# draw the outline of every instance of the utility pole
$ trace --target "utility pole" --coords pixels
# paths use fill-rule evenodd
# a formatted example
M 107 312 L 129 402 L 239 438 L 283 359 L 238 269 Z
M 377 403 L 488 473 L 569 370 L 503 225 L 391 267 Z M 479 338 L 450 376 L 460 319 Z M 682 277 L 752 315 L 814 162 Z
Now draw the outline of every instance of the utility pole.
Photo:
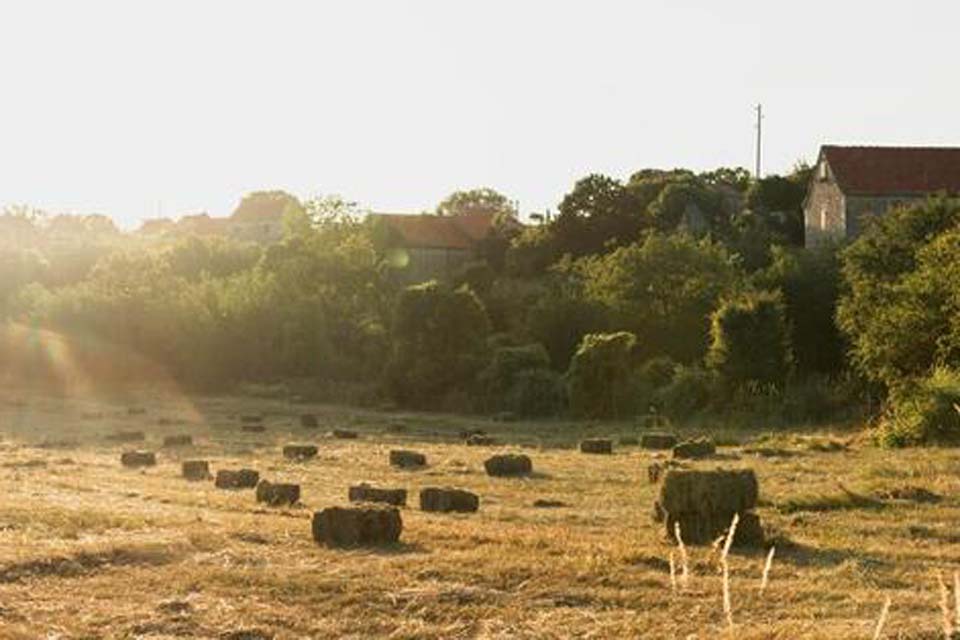
M 756 114 L 756 128 L 757 132 L 756 137 L 756 154 L 755 177 L 758 181 L 761 176 L 761 160 L 762 138 L 762 121 L 763 117 L 762 112 L 762 104 L 757 104 L 755 108 Z

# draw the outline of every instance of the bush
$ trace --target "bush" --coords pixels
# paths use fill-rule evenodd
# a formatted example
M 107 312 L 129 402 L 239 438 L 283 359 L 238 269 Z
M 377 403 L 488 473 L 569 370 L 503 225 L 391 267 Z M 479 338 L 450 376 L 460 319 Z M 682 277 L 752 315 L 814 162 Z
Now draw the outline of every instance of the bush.
M 504 410 L 521 416 L 536 417 L 542 417 L 558 415 L 566 408 L 566 396 L 562 376 L 547 368 L 536 368 L 519 372 L 514 378 L 503 405 Z
M 673 419 L 686 419 L 706 409 L 710 404 L 714 396 L 716 387 L 715 378 L 709 372 L 697 367 L 680 366 L 676 368 L 672 379 L 670 383 L 657 391 L 654 396 L 656 404 L 660 407 L 663 413 Z
M 394 400 L 401 404 L 420 407 L 434 406 L 451 391 L 463 391 L 470 387 L 485 360 L 489 325 L 484 308 L 476 296 L 467 288 L 452 290 L 435 282 L 429 282 L 406 288 L 399 297 L 394 314 L 393 327 L 393 351 L 387 367 L 386 378 L 387 388 Z
M 569 367 L 570 361 L 584 335 L 604 331 L 607 325 L 605 314 L 600 305 L 589 302 L 564 291 L 553 291 L 541 297 L 529 310 L 526 319 L 526 331 L 532 338 L 545 346 L 549 354 L 553 368 L 559 371 L 564 371 Z
M 678 365 L 671 358 L 664 356 L 649 359 L 643 363 L 639 372 L 639 376 L 642 382 L 654 390 L 663 388 L 673 381 Z
M 632 408 L 630 379 L 634 352 L 637 338 L 629 331 L 604 334 L 589 334 L 584 337 L 571 362 L 567 377 L 571 410 L 576 416 L 595 418 L 616 418 L 628 414 Z
M 954 443 L 960 440 L 960 372 L 951 369 L 939 368 L 929 377 L 897 388 L 891 393 L 888 409 L 881 422 L 876 435 L 877 442 L 886 447 L 900 447 L 934 443 Z
M 783 388 L 792 361 L 784 309 L 780 294 L 772 292 L 752 292 L 724 302 L 711 318 L 711 343 L 707 358 L 707 365 L 719 374 L 725 382 L 734 387 L 750 385 L 762 387 L 767 386 Z

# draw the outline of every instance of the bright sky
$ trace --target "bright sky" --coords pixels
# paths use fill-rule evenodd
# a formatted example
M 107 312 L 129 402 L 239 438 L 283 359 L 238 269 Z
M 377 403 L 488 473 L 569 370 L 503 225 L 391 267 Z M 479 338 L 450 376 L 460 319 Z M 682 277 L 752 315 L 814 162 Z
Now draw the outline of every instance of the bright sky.
M 813 159 L 820 143 L 960 145 L 960 55 L 955 36 L 960 13 L 959 1 L 809 0 L 800 4 L 765 0 L 483 0 L 147 1 L 133 0 L 5 0 L 0 6 L 0 204 L 27 203 L 55 212 L 103 212 L 129 228 L 145 217 L 203 211 L 227 215 L 245 191 L 278 187 L 300 195 L 337 193 L 381 212 L 429 209 L 454 189 L 489 185 L 520 201 L 523 212 L 554 208 L 578 177 L 597 171 L 623 178 L 639 168 L 753 166 L 753 104 L 764 104 L 765 172 L 784 172 L 799 158 Z

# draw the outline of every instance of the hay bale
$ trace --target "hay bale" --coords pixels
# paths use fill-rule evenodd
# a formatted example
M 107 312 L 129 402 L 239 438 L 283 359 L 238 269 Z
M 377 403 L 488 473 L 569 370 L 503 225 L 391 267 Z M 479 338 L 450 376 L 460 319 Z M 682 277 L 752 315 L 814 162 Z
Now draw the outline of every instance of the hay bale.
M 465 441 L 466 446 L 493 446 L 497 444 L 497 441 L 491 436 L 480 434 L 472 434 Z
M 677 445 L 678 441 L 677 437 L 672 434 L 660 432 L 647 433 L 642 435 L 640 443 L 642 448 L 654 450 L 667 450 L 672 449 Z
M 734 514 L 740 514 L 740 524 L 733 544 L 755 544 L 758 539 L 762 542 L 763 535 L 759 520 L 751 511 L 756 507 L 758 498 L 758 483 L 753 470 L 680 470 L 670 469 L 664 476 L 656 508 L 665 524 L 668 537 L 673 539 L 675 524 L 679 522 L 684 543 L 693 544 L 710 544 L 724 533 L 729 527 Z
M 535 508 L 562 508 L 568 506 L 567 504 L 563 502 L 558 500 L 546 499 L 538 499 L 534 501 L 532 506 Z
M 182 462 L 182 476 L 189 480 L 207 480 L 212 477 L 209 468 L 209 463 L 205 460 L 190 460 Z
M 348 508 L 336 507 L 327 508 L 314 513 L 312 521 L 312 533 L 315 541 L 330 547 L 378 546 L 397 543 L 403 528 L 399 511 L 392 507 L 365 506 Z
M 256 491 L 256 498 L 257 502 L 265 503 L 271 506 L 292 505 L 297 503 L 300 498 L 300 485 L 287 483 L 272 483 L 266 480 L 262 480 L 257 484 Z
M 314 445 L 302 445 L 293 444 L 289 445 L 285 445 L 282 450 L 283 456 L 288 459 L 295 460 L 306 460 L 317 456 L 318 452 L 318 447 Z
M 678 444 L 673 447 L 673 457 L 680 459 L 698 459 L 714 455 L 716 452 L 716 445 L 712 439 L 704 437 L 704 438 L 689 440 Z
M 185 434 L 181 434 L 177 435 L 166 436 L 163 441 L 163 447 L 176 447 L 191 446 L 193 445 L 192 436 Z
M 242 432 L 249 433 L 262 433 L 266 431 L 266 426 L 262 424 L 245 424 L 241 426 Z
M 223 489 L 237 489 L 252 488 L 256 487 L 259 481 L 259 472 L 250 469 L 228 470 L 224 469 L 218 471 L 215 478 L 215 487 Z
M 479 507 L 479 498 L 476 494 L 463 490 L 448 488 L 441 488 L 429 487 L 421 490 L 419 497 L 421 510 L 427 512 L 476 512 Z
M 389 454 L 389 461 L 391 466 L 403 468 L 418 468 L 426 465 L 426 457 L 424 454 L 407 450 L 391 450 Z
M 126 467 L 134 468 L 152 466 L 156 465 L 156 457 L 153 452 L 137 451 L 126 451 L 121 454 L 121 464 Z
M 386 489 L 373 487 L 363 482 L 362 484 L 349 487 L 348 494 L 349 501 L 354 502 L 368 502 L 389 504 L 395 506 L 406 506 L 407 492 L 405 489 Z
M 332 436 L 337 439 L 358 439 L 358 433 L 353 431 L 342 429 L 334 429 L 332 432 Z
M 140 442 L 144 441 L 146 438 L 144 431 L 118 431 L 104 437 L 107 441 L 119 443 Z
M 300 417 L 300 426 L 304 428 L 319 428 L 319 422 L 315 414 L 302 414 Z
M 263 416 L 258 414 L 250 414 L 248 415 L 242 415 L 240 418 L 241 423 L 247 425 L 261 424 L 264 420 Z
M 488 435 L 486 431 L 482 429 L 468 429 L 466 430 L 461 430 L 459 433 L 459 438 L 463 440 L 467 440 L 474 436 L 483 436 Z
M 580 442 L 580 450 L 582 453 L 595 454 L 612 454 L 613 450 L 613 445 L 612 440 L 603 438 L 593 438 L 591 439 L 586 439 Z
M 501 455 L 495 455 L 489 458 L 484 462 L 484 466 L 488 475 L 500 477 L 507 476 L 516 476 L 527 475 L 531 473 L 533 469 L 532 461 L 528 456 L 520 454 L 503 454 Z

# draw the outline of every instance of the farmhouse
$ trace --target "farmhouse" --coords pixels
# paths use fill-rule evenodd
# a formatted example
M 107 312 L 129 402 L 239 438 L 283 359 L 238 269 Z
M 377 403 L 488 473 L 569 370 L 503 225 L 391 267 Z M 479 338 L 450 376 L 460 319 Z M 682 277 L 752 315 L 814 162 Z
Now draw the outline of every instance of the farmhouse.
M 882 215 L 895 206 L 918 201 L 938 192 L 960 193 L 960 148 L 932 147 L 866 147 L 825 145 L 821 148 L 804 204 L 805 243 L 809 248 L 831 240 L 846 240 L 856 237 L 870 218 Z
M 458 268 L 475 257 L 480 244 L 494 228 L 495 216 L 492 212 L 452 216 L 373 213 L 367 218 L 374 227 L 380 249 L 405 282 L 414 283 L 435 279 L 447 279 L 454 275 Z

